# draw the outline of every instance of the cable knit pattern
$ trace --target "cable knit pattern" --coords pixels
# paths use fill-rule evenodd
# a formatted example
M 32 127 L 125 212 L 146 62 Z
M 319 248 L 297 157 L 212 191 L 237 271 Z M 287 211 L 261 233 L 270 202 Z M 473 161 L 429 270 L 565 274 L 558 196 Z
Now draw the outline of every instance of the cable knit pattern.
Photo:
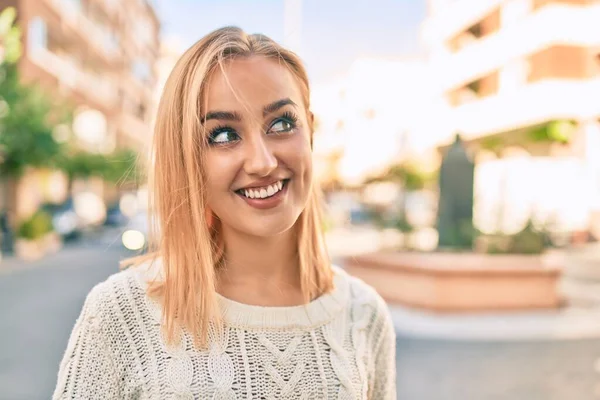
M 215 400 L 254 399 L 362 399 L 391 400 L 396 398 L 395 379 L 395 336 L 391 320 L 385 304 L 372 288 L 335 266 L 334 290 L 304 306 L 288 307 L 261 307 L 238 303 L 218 295 L 219 304 L 225 323 L 225 329 L 219 331 L 213 327 L 209 330 L 209 345 L 207 350 L 197 350 L 189 333 L 182 329 L 179 333 L 181 339 L 177 345 L 166 345 L 161 329 L 162 313 L 160 305 L 146 295 L 147 282 L 161 275 L 160 262 L 154 262 L 115 274 L 90 292 L 74 328 L 60 367 L 54 399 L 211 399 Z

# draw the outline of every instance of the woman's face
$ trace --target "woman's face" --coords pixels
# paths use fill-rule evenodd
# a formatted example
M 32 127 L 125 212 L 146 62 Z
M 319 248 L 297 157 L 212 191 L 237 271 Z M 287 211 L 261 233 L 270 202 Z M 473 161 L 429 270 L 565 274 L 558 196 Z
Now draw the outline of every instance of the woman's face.
M 311 134 L 301 91 L 295 78 L 286 67 L 270 59 L 259 56 L 232 60 L 224 64 L 224 73 L 218 70 L 210 77 L 207 88 L 205 113 L 201 116 L 208 138 L 208 148 L 204 154 L 208 205 L 221 221 L 222 229 L 235 231 L 254 236 L 266 237 L 282 233 L 292 227 L 305 207 L 312 184 Z

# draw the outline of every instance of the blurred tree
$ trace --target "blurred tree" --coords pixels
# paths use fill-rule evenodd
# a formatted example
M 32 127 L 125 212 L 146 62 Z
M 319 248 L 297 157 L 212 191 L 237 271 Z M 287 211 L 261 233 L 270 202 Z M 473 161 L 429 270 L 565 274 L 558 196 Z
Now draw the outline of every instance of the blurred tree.
M 22 49 L 21 46 L 21 33 L 19 28 L 14 24 L 16 19 L 16 9 L 13 7 L 6 7 L 0 14 L 0 65 L 6 63 L 11 64 L 16 62 L 20 57 Z
M 135 184 L 139 182 L 144 171 L 138 160 L 138 153 L 130 149 L 125 148 L 123 149 L 119 149 L 107 156 L 102 175 L 105 180 L 118 185 Z
M 35 167 L 52 167 L 61 151 L 61 144 L 55 140 L 52 133 L 54 123 L 64 122 L 64 118 L 68 118 L 67 114 L 58 111 L 58 107 L 52 104 L 49 98 L 36 86 L 24 84 L 20 82 L 16 65 L 10 65 L 5 68 L 5 77 L 0 84 L 0 102 L 4 111 L 0 115 L 0 174 L 5 177 L 19 177 L 28 166 Z
M 389 182 L 396 183 L 404 189 L 400 200 L 399 209 L 399 215 L 382 222 L 377 219 L 383 218 L 380 216 L 375 217 L 374 222 L 381 227 L 394 227 L 401 232 L 406 233 L 412 232 L 414 228 L 408 220 L 407 199 L 408 193 L 426 189 L 437 180 L 437 172 L 426 171 L 414 160 L 407 159 L 391 166 L 382 174 L 365 179 L 364 184 L 368 184 L 380 182 Z
M 63 147 L 55 139 L 52 134 L 54 122 L 59 123 L 69 116 L 51 102 L 38 87 L 24 84 L 20 82 L 16 65 L 9 64 L 2 67 L 3 77 L 0 85 L 0 176 L 4 182 L 4 203 L 7 222 L 12 225 L 16 204 L 16 185 L 19 178 L 29 167 L 39 168 L 46 167 L 54 167 Z
M 407 160 L 391 166 L 382 174 L 370 177 L 365 180 L 364 184 L 379 182 L 393 182 L 399 184 L 408 192 L 421 190 L 426 188 L 435 182 L 437 178 L 437 172 L 430 172 L 424 171 L 415 161 Z
M 68 180 L 68 192 L 70 196 L 72 193 L 73 182 L 77 179 L 87 179 L 94 176 L 103 177 L 103 174 L 106 168 L 106 158 L 104 155 L 96 153 L 91 153 L 77 149 L 66 151 L 61 154 L 57 163 L 57 167 L 63 171 L 66 175 Z
M 568 143 L 572 138 L 576 130 L 577 126 L 574 122 L 566 120 L 553 120 L 537 128 L 532 130 L 528 133 L 531 141 L 538 142 L 556 142 L 564 144 Z
M 58 166 L 67 176 L 69 193 L 71 193 L 73 182 L 77 179 L 88 179 L 92 177 L 96 177 L 101 178 L 107 182 L 112 183 L 117 185 L 135 183 L 139 181 L 141 170 L 137 163 L 137 153 L 129 149 L 121 149 L 109 154 L 93 153 L 74 148 L 69 151 L 62 154 L 59 159 Z

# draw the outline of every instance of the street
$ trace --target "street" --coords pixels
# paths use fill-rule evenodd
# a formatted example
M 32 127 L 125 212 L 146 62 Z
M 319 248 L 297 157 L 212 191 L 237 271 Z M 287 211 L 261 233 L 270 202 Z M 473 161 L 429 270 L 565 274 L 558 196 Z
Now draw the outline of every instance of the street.
M 593 393 L 600 382 L 600 375 L 594 370 L 595 361 L 600 355 L 600 340 L 581 340 L 525 343 L 513 342 L 461 342 L 399 337 L 397 342 L 398 398 L 405 400 L 588 400 L 600 398 Z M 69 247 L 57 254 L 35 263 L 23 263 L 9 259 L 0 262 L 0 400 L 48 400 L 55 385 L 57 369 L 69 335 L 87 292 L 97 283 L 118 270 L 118 261 L 129 254 L 118 246 L 99 242 Z

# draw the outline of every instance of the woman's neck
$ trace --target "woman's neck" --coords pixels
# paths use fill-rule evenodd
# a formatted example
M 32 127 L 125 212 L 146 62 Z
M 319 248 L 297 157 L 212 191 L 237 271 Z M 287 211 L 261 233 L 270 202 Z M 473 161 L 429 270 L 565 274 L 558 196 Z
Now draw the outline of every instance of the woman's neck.
M 218 274 L 218 291 L 225 296 L 241 302 L 267 306 L 272 305 L 295 305 L 302 302 L 299 268 L 296 239 L 294 230 L 289 230 L 279 235 L 266 238 L 254 237 L 231 231 L 225 229 L 222 233 L 226 245 L 225 264 Z

